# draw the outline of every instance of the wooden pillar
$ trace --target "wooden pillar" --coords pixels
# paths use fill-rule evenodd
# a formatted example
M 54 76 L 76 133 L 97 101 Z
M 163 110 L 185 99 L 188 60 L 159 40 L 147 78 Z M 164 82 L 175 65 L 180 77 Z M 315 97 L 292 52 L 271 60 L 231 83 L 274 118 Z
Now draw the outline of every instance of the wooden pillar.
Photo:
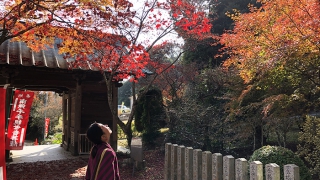
M 71 122 L 70 124 L 71 110 L 70 105 L 71 99 L 69 93 L 63 92 L 62 102 L 63 120 L 63 135 L 62 139 L 63 139 L 62 145 L 64 149 L 68 151 L 69 150 L 70 138 L 70 128 Z
M 79 141 L 78 140 L 78 136 L 80 132 L 81 124 L 81 112 L 82 94 L 82 87 L 80 83 L 77 83 L 75 95 L 75 101 L 74 106 L 75 104 L 75 109 L 74 124 L 72 124 L 74 128 L 73 129 L 74 146 L 73 148 L 74 150 L 72 154 L 74 155 L 78 155 L 78 145 Z

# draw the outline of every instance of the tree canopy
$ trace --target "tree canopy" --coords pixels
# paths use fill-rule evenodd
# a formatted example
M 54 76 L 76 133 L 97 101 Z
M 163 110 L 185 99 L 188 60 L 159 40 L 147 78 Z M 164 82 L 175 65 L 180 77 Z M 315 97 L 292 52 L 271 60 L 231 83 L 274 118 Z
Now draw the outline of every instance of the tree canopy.
M 262 77 L 269 71 L 276 67 L 282 67 L 291 64 L 293 68 L 298 68 L 298 64 L 302 65 L 296 70 L 305 71 L 312 64 L 314 59 L 319 57 L 319 43 L 320 39 L 319 34 L 320 25 L 319 21 L 320 15 L 320 6 L 318 1 L 314 0 L 290 0 L 286 1 L 276 0 L 275 1 L 261 0 L 262 6 L 260 7 L 250 6 L 250 13 L 241 13 L 236 11 L 228 15 L 235 21 L 235 26 L 233 30 L 222 35 L 221 42 L 225 45 L 225 49 L 231 57 L 223 64 L 227 67 L 234 66 L 240 70 L 241 76 L 247 83 L 256 78 Z M 316 65 L 314 71 L 319 67 Z

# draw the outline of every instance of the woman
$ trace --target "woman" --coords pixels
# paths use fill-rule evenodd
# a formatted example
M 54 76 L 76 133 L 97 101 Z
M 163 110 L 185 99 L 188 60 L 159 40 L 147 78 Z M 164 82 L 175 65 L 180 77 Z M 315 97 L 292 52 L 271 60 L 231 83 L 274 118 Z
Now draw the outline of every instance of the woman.
M 108 143 L 111 135 L 112 131 L 107 125 L 100 124 L 95 122 L 96 123 L 91 124 L 87 131 L 87 137 L 94 145 L 91 150 L 87 168 L 86 175 L 86 180 L 119 180 L 120 178 L 119 174 L 118 163 L 115 151 L 112 148 Z

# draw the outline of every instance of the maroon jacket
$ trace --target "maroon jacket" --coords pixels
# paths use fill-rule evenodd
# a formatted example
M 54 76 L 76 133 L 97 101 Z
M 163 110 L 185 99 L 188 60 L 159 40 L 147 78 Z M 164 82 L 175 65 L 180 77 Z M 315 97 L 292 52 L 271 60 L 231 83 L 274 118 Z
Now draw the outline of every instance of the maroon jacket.
M 86 180 L 120 180 L 118 165 L 116 154 L 110 145 L 106 143 L 101 143 L 103 144 L 95 145 L 98 149 L 95 158 L 92 158 L 90 153 L 86 174 Z M 102 159 L 100 157 L 103 155 Z

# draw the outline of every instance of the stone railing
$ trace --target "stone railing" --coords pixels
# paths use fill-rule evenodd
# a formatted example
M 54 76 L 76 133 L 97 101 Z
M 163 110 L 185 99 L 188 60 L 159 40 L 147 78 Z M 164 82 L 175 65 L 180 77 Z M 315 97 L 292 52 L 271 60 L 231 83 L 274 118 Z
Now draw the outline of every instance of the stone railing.
M 180 146 L 176 144 L 166 143 L 165 146 L 165 169 L 164 180 L 249 180 L 263 180 L 263 174 L 265 174 L 265 180 L 280 180 L 280 168 L 276 163 L 265 164 L 265 171 L 263 171 L 263 164 L 259 161 L 253 161 L 248 166 L 248 161 L 244 158 L 233 159 L 235 158 L 230 155 L 223 156 L 219 153 L 212 153 L 208 151 L 203 151 L 199 149 L 194 149 L 190 147 Z M 293 164 L 284 165 L 284 180 L 299 180 L 299 167 Z

